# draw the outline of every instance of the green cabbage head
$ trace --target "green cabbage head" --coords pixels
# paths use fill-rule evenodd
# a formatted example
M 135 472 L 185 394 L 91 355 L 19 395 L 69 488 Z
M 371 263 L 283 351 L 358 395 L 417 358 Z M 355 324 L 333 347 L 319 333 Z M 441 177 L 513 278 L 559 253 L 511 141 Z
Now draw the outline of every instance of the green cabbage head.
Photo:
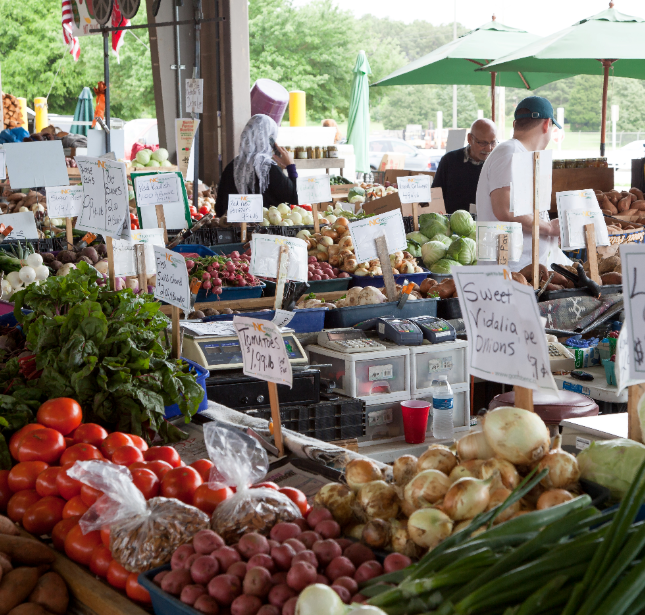
M 461 263 L 455 261 L 448 258 L 443 258 L 434 263 L 430 268 L 430 270 L 432 273 L 444 275 L 450 274 L 453 267 L 461 266 Z
M 447 219 L 444 218 L 443 220 L 435 219 L 428 222 L 424 225 L 420 226 L 421 233 L 430 239 L 432 239 L 438 234 L 448 235 L 450 232 L 450 227 Z
M 448 249 L 447 253 L 447 257 L 459 262 L 462 265 L 471 265 L 476 259 L 476 245 L 473 239 L 465 238 L 459 238 L 452 243 Z
M 429 268 L 440 259 L 444 258 L 447 251 L 447 247 L 443 242 L 431 240 L 425 243 L 421 246 L 421 255 L 424 265 Z
M 419 231 L 415 231 L 410 233 L 409 232 L 406 236 L 407 240 L 412 240 L 416 242 L 421 245 L 422 245 L 428 241 L 429 241 L 428 237 L 427 237 Z
M 421 249 L 421 244 L 411 239 L 408 239 L 407 244 L 407 250 L 412 256 L 417 257 L 421 257 L 422 254 Z
M 476 226 L 475 222 L 469 212 L 464 210 L 457 210 L 450 216 L 450 227 L 453 233 L 455 233 L 463 237 L 467 237 L 475 230 Z
M 441 233 L 436 235 L 435 235 L 432 240 L 435 241 L 439 241 L 443 243 L 447 247 L 448 247 L 452 244 L 453 240 L 449 237 L 448 236 Z

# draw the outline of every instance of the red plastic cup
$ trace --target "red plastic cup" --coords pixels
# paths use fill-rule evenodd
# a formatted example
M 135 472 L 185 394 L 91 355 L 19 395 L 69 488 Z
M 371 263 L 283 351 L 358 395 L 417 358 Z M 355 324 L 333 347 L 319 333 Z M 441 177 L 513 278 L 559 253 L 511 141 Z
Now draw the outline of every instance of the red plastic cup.
M 411 400 L 401 402 L 405 441 L 411 444 L 420 444 L 425 442 L 430 405 L 428 402 L 421 400 Z

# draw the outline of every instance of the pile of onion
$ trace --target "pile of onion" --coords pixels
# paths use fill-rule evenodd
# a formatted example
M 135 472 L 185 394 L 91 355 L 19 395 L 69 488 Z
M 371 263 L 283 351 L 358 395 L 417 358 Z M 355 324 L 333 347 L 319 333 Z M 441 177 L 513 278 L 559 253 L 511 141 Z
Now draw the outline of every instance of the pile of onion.
M 538 465 L 539 472 L 548 467 L 549 473 L 542 479 L 541 484 L 548 489 L 564 489 L 576 483 L 581 475 L 576 457 L 561 449 L 561 436 L 557 434 L 552 448 L 540 461 Z

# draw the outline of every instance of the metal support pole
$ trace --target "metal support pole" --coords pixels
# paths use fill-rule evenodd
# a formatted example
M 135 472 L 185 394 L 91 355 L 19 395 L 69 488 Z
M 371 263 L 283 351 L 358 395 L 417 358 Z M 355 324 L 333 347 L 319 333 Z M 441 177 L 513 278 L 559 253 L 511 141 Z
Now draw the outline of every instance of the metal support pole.
M 175 38 L 176 86 L 177 108 L 177 118 L 181 118 L 183 116 L 182 93 L 181 64 L 180 39 L 179 25 L 174 25 Z M 179 21 L 179 7 L 175 1 L 174 14 L 175 22 Z
M 105 93 L 105 122 L 108 129 L 105 133 L 106 151 L 108 154 L 111 150 L 111 142 L 110 131 L 111 127 L 110 120 L 110 86 L 109 63 L 109 43 L 108 32 L 104 30 L 103 33 L 104 70 L 104 81 L 106 90 Z
M 605 156 L 607 109 L 608 82 L 609 78 L 609 69 L 616 60 L 610 60 L 604 59 L 602 61 L 604 77 L 603 82 L 602 107 L 601 122 L 601 133 L 600 154 L 601 158 Z
M 195 56 L 193 72 L 193 79 L 200 79 L 200 72 L 201 36 L 202 0 L 193 0 L 195 15 Z M 199 127 L 194 135 L 193 152 L 194 170 L 193 177 L 193 205 L 198 211 L 199 185 Z M 199 114 L 192 113 L 193 119 L 198 119 Z

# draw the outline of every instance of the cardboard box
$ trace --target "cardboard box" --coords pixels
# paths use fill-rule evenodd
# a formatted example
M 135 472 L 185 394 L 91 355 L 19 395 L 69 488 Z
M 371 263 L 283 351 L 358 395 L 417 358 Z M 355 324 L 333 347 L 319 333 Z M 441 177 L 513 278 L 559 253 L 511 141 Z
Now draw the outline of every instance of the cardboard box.
M 405 154 L 385 153 L 380 163 L 377 171 L 385 171 L 389 169 L 403 169 L 405 162 Z
M 340 184 L 338 185 L 331 185 L 330 187 L 332 195 L 339 194 L 348 194 L 349 190 L 358 184 Z
M 399 177 L 413 176 L 418 175 L 428 175 L 434 178 L 435 172 L 416 171 L 412 171 L 403 169 L 389 169 L 385 171 L 384 181 L 396 182 Z
M 396 192 L 381 198 L 363 204 L 363 211 L 367 213 L 381 214 L 401 208 L 403 216 L 413 216 L 412 204 L 402 204 Z M 441 188 L 431 188 L 432 201 L 427 206 L 418 206 L 418 214 L 434 212 L 445 214 L 445 206 Z

